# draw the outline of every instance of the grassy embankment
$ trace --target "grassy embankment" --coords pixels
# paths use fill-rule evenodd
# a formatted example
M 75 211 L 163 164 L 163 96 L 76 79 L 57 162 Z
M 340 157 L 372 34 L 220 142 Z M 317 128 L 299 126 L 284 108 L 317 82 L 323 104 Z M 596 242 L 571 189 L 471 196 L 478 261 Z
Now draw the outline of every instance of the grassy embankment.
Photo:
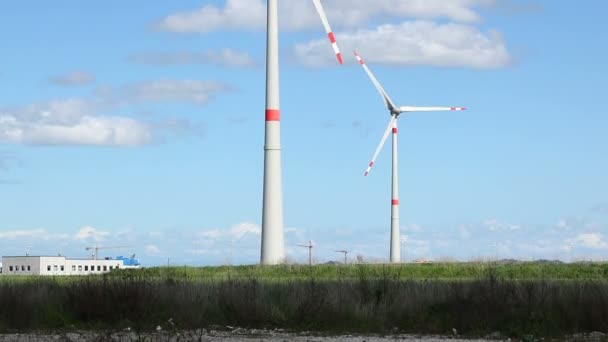
M 194 268 L 185 267 L 157 268 L 117 272 L 103 276 L 84 277 L 28 278 L 0 277 L 0 331 L 43 329 L 122 329 L 128 327 L 144 330 L 160 325 L 166 328 L 185 329 L 227 325 L 254 328 L 282 328 L 336 333 L 341 332 L 405 332 L 429 334 L 451 334 L 453 328 L 465 335 L 482 335 L 497 331 L 513 336 L 528 334 L 554 336 L 579 332 L 599 331 L 608 332 L 608 264 L 524 264 L 496 265 L 467 263 L 393 266 L 386 265 L 298 266 L 259 267 L 255 266 Z

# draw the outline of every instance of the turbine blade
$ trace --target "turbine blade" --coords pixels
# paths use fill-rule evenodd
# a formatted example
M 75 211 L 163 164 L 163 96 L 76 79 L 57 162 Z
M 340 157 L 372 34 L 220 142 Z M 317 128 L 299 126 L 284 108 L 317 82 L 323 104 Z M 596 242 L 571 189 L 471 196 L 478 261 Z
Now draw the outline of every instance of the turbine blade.
M 333 49 L 339 64 L 343 65 L 343 59 L 335 38 L 334 34 L 329 24 L 327 17 L 320 1 L 321 0 L 313 0 L 313 3 L 320 17 Z
M 380 142 L 364 174 L 364 177 L 368 175 L 384 145 L 389 135 L 392 130 L 396 117 L 393 115 L 390 120 L 388 125 Z
M 421 112 L 440 111 L 459 111 L 466 110 L 466 108 L 462 107 L 425 107 L 407 106 L 398 107 L 401 112 Z
M 364 69 L 367 74 L 382 97 L 384 102 L 388 109 L 392 111 L 396 107 L 386 92 L 370 70 L 367 66 L 364 61 L 355 50 L 354 52 L 355 56 L 359 63 Z

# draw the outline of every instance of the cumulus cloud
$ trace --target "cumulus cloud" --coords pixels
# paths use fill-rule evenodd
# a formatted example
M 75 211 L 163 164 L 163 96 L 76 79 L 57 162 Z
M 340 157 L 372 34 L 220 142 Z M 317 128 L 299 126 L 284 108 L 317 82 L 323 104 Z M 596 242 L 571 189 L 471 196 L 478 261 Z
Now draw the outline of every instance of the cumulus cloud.
M 160 80 L 158 81 L 144 82 L 125 88 L 127 94 L 137 101 L 146 102 L 189 102 L 197 104 L 203 104 L 208 102 L 213 96 L 216 93 L 228 90 L 228 87 L 218 82 L 210 82 L 191 80 Z
M 220 50 L 208 50 L 204 52 L 149 52 L 133 54 L 129 58 L 129 60 L 136 63 L 154 65 L 174 65 L 197 64 L 208 64 L 230 68 L 248 68 L 256 66 L 256 63 L 248 53 L 237 51 L 229 48 L 225 48 Z
M 18 230 L 0 231 L 0 239 L 13 239 L 26 238 L 45 239 L 49 238 L 49 233 L 44 229 L 35 229 L 31 230 Z
M 224 8 L 220 8 L 213 5 L 206 5 L 198 9 L 179 13 L 172 14 L 162 19 L 158 26 L 159 29 L 167 31 L 183 33 L 194 32 L 209 32 L 220 29 L 260 29 L 264 27 L 266 14 L 265 6 L 261 0 L 227 0 Z
M 251 236 L 261 236 L 261 227 L 257 224 L 248 222 L 244 222 L 232 226 L 231 228 L 227 230 L 213 229 L 209 230 L 205 230 L 199 233 L 199 237 L 200 236 L 205 239 L 216 240 L 239 240 L 246 237 Z
M 90 84 L 95 81 L 95 76 L 92 74 L 85 71 L 73 71 L 63 75 L 59 75 L 51 78 L 50 81 L 53 84 L 60 86 L 69 86 L 67 87 L 76 86 L 81 86 Z
M 571 242 L 578 245 L 582 247 L 593 249 L 608 249 L 608 242 L 604 240 L 601 234 L 596 232 L 590 233 L 583 233 L 576 236 Z
M 395 25 L 390 24 L 378 26 L 374 29 L 367 29 L 340 33 L 339 43 L 343 51 L 357 50 L 368 63 L 375 64 L 400 65 L 424 65 L 444 67 L 463 67 L 483 69 L 504 67 L 510 64 L 511 60 L 502 36 L 497 31 L 482 32 L 470 25 L 453 23 L 446 23 L 440 24 L 428 21 L 410 21 Z M 335 58 L 325 39 L 319 39 L 295 45 L 293 51 L 296 61 L 306 66 L 313 67 L 319 67 L 335 64 Z
M 229 234 L 232 238 L 239 239 L 243 238 L 245 235 L 249 235 L 260 236 L 261 234 L 261 227 L 258 225 L 253 223 L 245 222 L 246 223 L 241 223 L 234 226 L 230 229 Z
M 102 240 L 109 235 L 109 232 L 105 231 L 101 231 L 91 226 L 84 226 L 77 232 L 74 238 L 77 240 L 87 240 L 91 239 L 95 241 L 100 241 Z
M 145 246 L 145 251 L 150 254 L 160 254 L 161 252 L 160 248 L 157 245 L 153 244 L 149 244 Z
M 486 220 L 482 222 L 482 225 L 491 231 L 496 232 L 502 231 L 503 232 L 513 231 L 517 231 L 521 229 L 520 225 L 503 222 L 495 219 L 489 219 L 491 220 Z
M 0 142 L 16 144 L 47 145 L 96 145 L 119 146 L 134 146 L 149 143 L 152 139 L 152 132 L 150 127 L 144 123 L 127 117 L 109 116 L 96 116 L 96 108 L 89 102 L 78 99 L 67 99 L 26 106 L 15 110 L 11 113 L 0 113 Z
M 188 80 L 190 79 L 181 80 L 166 79 L 162 80 L 147 81 L 130 84 L 120 87 L 99 87 L 96 91 L 96 95 L 106 103 L 114 105 L 127 105 L 137 103 L 164 102 L 193 103 L 191 104 L 202 105 L 207 103 L 219 93 L 231 91 L 231 87 L 220 82 L 212 81 Z
M 416 232 L 418 233 L 424 231 L 424 229 L 420 224 L 412 223 L 411 224 L 407 224 L 403 226 L 403 231 L 406 232 Z
M 448 67 L 464 67 L 484 69 L 503 67 L 510 64 L 511 60 L 504 41 L 499 32 L 494 30 L 482 32 L 473 25 L 481 20 L 477 10 L 482 7 L 497 7 L 497 0 L 349 0 L 326 0 L 324 6 L 328 16 L 343 51 L 361 50 L 369 61 L 377 64 L 404 65 L 424 65 Z M 264 30 L 266 23 L 265 0 L 227 0 L 223 7 L 209 5 L 186 12 L 172 14 L 164 18 L 157 26 L 162 30 L 180 33 L 203 33 L 221 30 Z M 281 29 L 294 31 L 315 30 L 322 32 L 322 26 L 311 1 L 279 2 L 279 17 Z M 317 67 L 335 64 L 335 56 L 328 46 L 327 39 L 320 34 L 318 39 L 295 45 L 292 51 L 296 61 L 306 66 Z M 192 56 L 171 56 L 170 60 L 193 60 Z M 393 22 L 407 20 L 398 25 Z
M 124 85 L 120 87 L 99 87 L 90 98 L 74 98 L 48 101 L 7 109 L 0 109 L 0 143 L 39 145 L 88 145 L 111 146 L 138 146 L 161 141 L 169 134 L 184 136 L 202 136 L 205 127 L 201 124 L 193 123 L 186 119 L 171 117 L 156 122 L 139 120 L 128 116 L 103 115 L 103 113 L 123 107 L 161 102 L 182 103 L 190 103 L 198 106 L 205 104 L 219 93 L 232 90 L 229 86 L 213 81 L 183 80 L 156 80 Z M 0 159 L 0 167 L 6 167 L 7 162 Z
M 480 6 L 492 6 L 497 2 L 493 0 L 452 0 L 448 2 L 443 0 L 328 0 L 322 2 L 333 27 L 358 27 L 378 19 L 407 18 L 439 19 L 444 18 L 460 22 L 476 22 L 481 19 L 475 10 Z M 207 5 L 200 8 L 184 12 L 171 14 L 161 20 L 156 26 L 161 30 L 180 33 L 203 33 L 221 30 L 264 30 L 266 23 L 266 11 L 265 0 L 227 0 L 223 7 Z M 281 29 L 296 30 L 321 29 L 321 23 L 311 1 L 290 1 L 279 3 L 279 17 Z

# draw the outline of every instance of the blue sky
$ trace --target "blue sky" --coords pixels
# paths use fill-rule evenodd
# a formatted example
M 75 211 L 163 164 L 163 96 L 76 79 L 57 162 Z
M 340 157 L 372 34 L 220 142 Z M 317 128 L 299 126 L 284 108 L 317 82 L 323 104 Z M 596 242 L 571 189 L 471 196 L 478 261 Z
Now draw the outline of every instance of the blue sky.
M 371 175 L 362 175 L 389 119 L 376 91 L 351 54 L 356 47 L 397 105 L 466 106 L 466 112 L 412 114 L 400 117 L 400 201 L 404 259 L 445 259 L 516 258 L 605 259 L 608 252 L 608 143 L 605 98 L 608 51 L 601 38 L 608 28 L 603 17 L 608 5 L 597 0 L 579 4 L 562 1 L 472 0 L 415 1 L 411 0 L 327 0 L 323 2 L 345 58 L 345 66 L 338 66 L 311 1 L 281 0 L 281 94 L 284 209 L 287 257 L 294 262 L 305 262 L 307 250 L 294 246 L 313 239 L 317 261 L 339 259 L 335 249 L 345 249 L 368 260 L 387 260 L 390 216 L 390 148 L 383 150 Z M 77 257 L 87 256 L 86 245 L 132 247 L 105 251 L 105 255 L 136 253 L 146 265 L 171 263 L 192 265 L 257 263 L 259 259 L 264 119 L 265 1 L 256 0 L 196 1 L 56 1 L 10 1 L 3 3 L 0 32 L 3 47 L 0 68 L 0 254 L 62 254 Z

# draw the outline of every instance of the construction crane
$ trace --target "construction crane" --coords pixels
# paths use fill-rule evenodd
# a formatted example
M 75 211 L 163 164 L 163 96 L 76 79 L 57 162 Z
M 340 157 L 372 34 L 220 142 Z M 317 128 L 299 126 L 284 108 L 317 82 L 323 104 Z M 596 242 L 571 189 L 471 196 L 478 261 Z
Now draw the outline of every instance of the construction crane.
M 132 246 L 97 246 L 97 245 L 93 247 L 88 247 L 84 248 L 88 251 L 89 250 L 94 250 L 94 260 L 97 260 L 98 258 L 98 250 L 101 249 L 105 249 L 124 248 L 128 248 Z
M 299 244 L 296 246 L 308 248 L 309 252 L 309 266 L 312 266 L 312 249 L 314 246 L 312 240 L 309 240 L 308 245 L 299 245 Z

